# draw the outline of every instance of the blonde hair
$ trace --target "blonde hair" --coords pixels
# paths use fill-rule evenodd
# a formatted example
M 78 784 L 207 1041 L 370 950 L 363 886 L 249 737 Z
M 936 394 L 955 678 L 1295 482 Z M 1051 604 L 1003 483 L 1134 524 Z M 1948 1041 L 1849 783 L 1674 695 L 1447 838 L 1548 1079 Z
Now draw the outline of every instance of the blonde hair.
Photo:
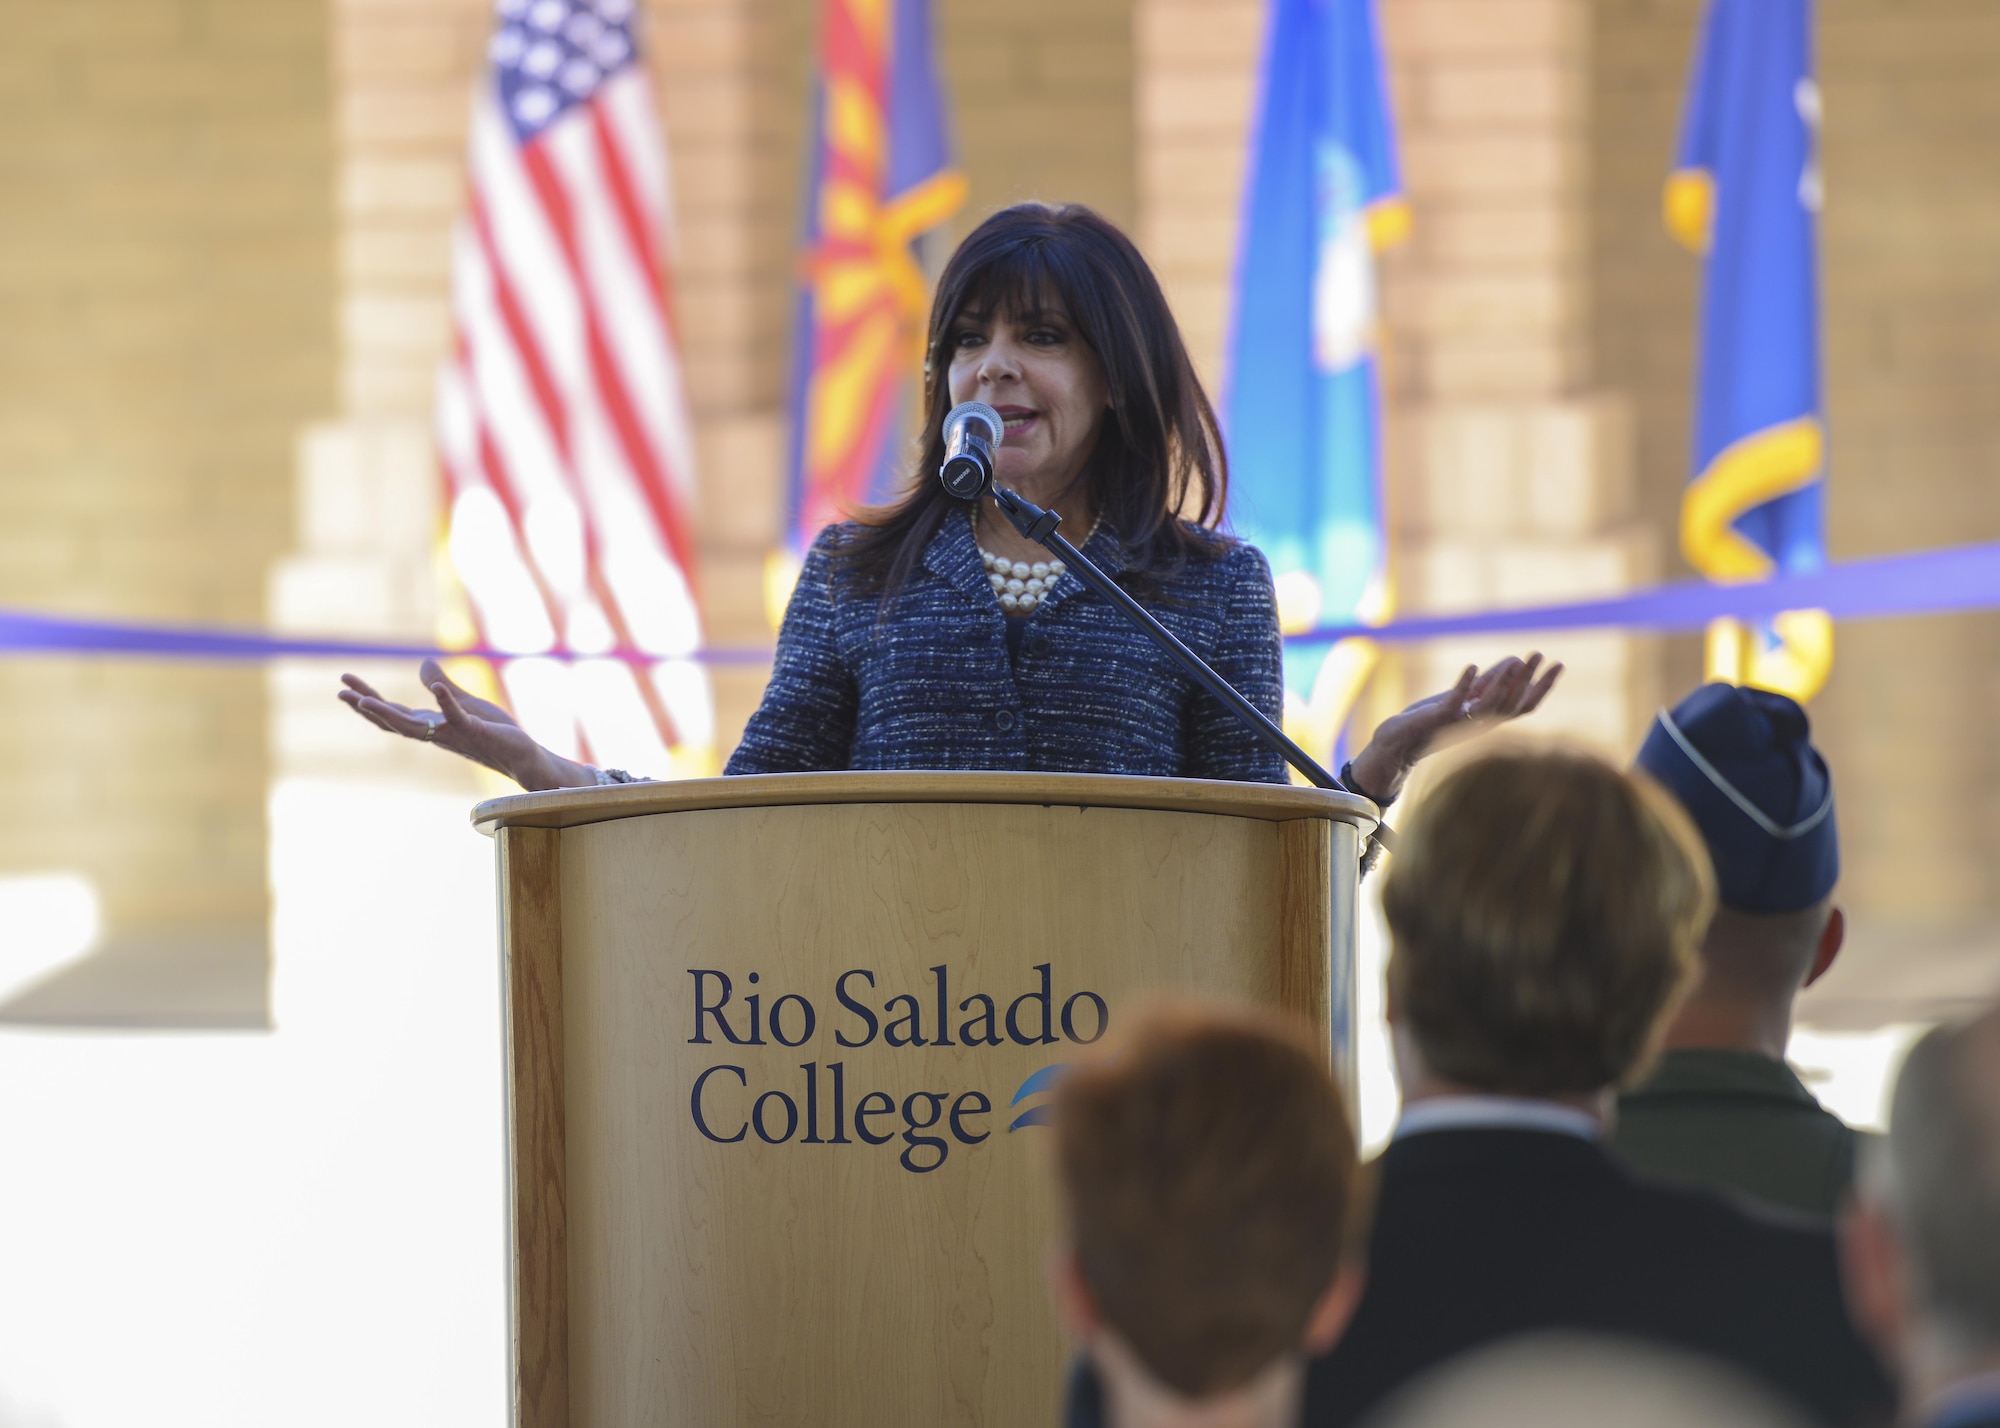
M 1714 878 L 1706 847 L 1682 807 L 1642 774 L 1621 771 L 1594 755 L 1570 749 L 1513 747 L 1474 758 L 1441 780 L 1404 827 L 1382 894 L 1393 945 L 1388 974 L 1392 1001 L 1432 1073 L 1473 1088 L 1533 1095 L 1588 1093 L 1625 1081 L 1642 1069 L 1667 1018 L 1696 971 L 1699 944 L 1715 905 Z

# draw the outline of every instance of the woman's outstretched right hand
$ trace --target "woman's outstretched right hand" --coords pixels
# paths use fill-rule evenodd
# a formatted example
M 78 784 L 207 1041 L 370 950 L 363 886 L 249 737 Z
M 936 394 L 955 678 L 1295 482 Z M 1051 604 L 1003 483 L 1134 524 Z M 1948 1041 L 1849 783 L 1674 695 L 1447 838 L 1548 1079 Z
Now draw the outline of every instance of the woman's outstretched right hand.
M 413 709 L 387 700 L 356 674 L 343 674 L 338 699 L 380 728 L 413 740 L 430 743 L 489 767 L 531 790 L 595 785 L 596 774 L 593 768 L 562 757 L 535 743 L 506 710 L 463 689 L 450 679 L 436 660 L 427 658 L 420 667 L 420 678 L 438 702 L 437 710 Z

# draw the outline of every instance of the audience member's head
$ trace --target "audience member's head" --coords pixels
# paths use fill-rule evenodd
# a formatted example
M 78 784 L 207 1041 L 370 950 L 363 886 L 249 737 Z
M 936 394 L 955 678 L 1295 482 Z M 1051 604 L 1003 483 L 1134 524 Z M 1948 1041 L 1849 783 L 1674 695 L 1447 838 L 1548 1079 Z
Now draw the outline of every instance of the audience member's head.
M 1055 1132 L 1069 1243 L 1052 1272 L 1057 1301 L 1100 1372 L 1112 1425 L 1176 1421 L 1226 1404 L 1248 1418 L 1284 1422 L 1295 1413 L 1305 1356 L 1331 1346 L 1357 1297 L 1358 1277 L 1341 1269 L 1356 1163 L 1354 1137 L 1324 1053 L 1301 1027 L 1272 1015 L 1161 1006 L 1137 1018 L 1101 1056 L 1069 1073 L 1056 1093 Z
M 1685 812 L 1653 783 L 1577 750 L 1517 748 L 1485 753 L 1446 775 L 1403 827 L 1382 895 L 1393 946 L 1388 971 L 1390 1018 L 1396 1029 L 1407 1095 L 1414 1086 L 1539 1097 L 1592 1096 L 1630 1077 L 1649 1056 L 1664 1018 L 1688 980 L 1714 900 L 1708 859 Z
M 1832 783 L 1827 765 L 1811 742 L 1809 720 L 1800 705 L 1782 694 L 1718 683 L 1705 685 L 1654 721 L 1635 764 L 1674 795 L 1696 824 L 1714 862 L 1719 907 L 1703 948 L 1701 979 L 1668 1036 L 1669 1044 L 1738 1047 L 1782 1055 L 1794 997 L 1830 967 L 1844 939 L 1844 916 L 1832 900 L 1840 865 Z
M 1651 1343 L 1579 1333 L 1550 1333 L 1518 1337 L 1454 1360 L 1397 1395 L 1369 1421 L 1369 1428 L 1601 1428 L 1614 1423 L 1621 1428 L 1805 1428 L 1797 1412 L 1727 1365 Z
M 1849 1295 L 1856 1318 L 1902 1368 L 1911 1409 L 1921 1411 L 1921 1400 L 1973 1375 L 2000 1373 L 2000 1011 L 1999 1007 L 1968 1023 L 1932 1031 L 1914 1048 L 1895 1086 L 1889 1134 L 1872 1148 L 1862 1171 L 1860 1201 L 1844 1219 L 1843 1235 Z M 2000 1415 L 2000 1383 L 1989 1388 Z

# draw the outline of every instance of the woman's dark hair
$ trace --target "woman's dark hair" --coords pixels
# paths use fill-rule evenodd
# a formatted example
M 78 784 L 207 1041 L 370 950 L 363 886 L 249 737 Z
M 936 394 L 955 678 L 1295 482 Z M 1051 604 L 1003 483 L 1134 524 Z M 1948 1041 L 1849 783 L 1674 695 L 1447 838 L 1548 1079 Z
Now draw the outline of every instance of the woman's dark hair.
M 1224 515 L 1228 471 L 1217 419 L 1196 375 L 1163 292 L 1139 251 L 1120 230 L 1086 206 L 1023 203 L 992 214 L 960 244 L 941 274 L 932 308 L 925 357 L 925 423 L 911 489 L 892 505 L 856 512 L 859 529 L 843 543 L 835 559 L 862 589 L 879 591 L 886 603 L 901 589 L 945 519 L 966 507 L 930 477 L 943 462 L 942 420 L 950 408 L 949 376 L 954 326 L 965 310 L 1028 315 L 1060 302 L 1078 334 L 1099 357 L 1108 379 L 1111 414 L 1078 480 L 1088 483 L 1093 507 L 1121 540 L 1123 573 L 1145 590 L 1178 571 L 1189 558 L 1212 556 L 1223 542 L 1213 531 Z

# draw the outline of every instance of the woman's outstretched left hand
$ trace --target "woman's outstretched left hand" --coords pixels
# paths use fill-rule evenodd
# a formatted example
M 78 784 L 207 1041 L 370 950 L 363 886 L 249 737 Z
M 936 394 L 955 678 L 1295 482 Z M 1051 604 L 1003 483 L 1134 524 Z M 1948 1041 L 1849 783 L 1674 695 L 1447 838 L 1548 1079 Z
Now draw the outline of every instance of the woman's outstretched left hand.
M 1559 661 L 1538 674 L 1543 656 L 1538 651 L 1525 658 L 1509 657 L 1483 670 L 1468 665 L 1452 688 L 1417 702 L 1378 725 L 1371 743 L 1351 761 L 1353 781 L 1371 797 L 1394 798 L 1418 761 L 1440 748 L 1532 711 L 1541 704 L 1564 668 Z

